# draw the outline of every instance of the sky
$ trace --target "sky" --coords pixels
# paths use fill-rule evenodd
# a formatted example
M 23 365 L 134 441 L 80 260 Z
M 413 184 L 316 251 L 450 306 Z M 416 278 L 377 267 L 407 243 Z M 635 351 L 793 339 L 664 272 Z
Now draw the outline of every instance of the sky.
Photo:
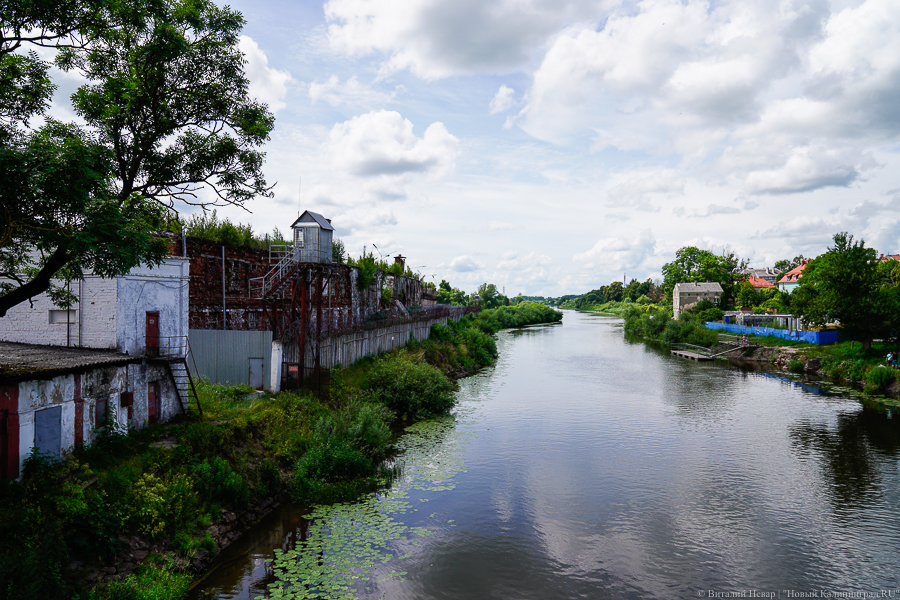
M 772 266 L 779 259 L 824 253 L 836 232 L 847 231 L 883 253 L 900 253 L 900 5 L 897 0 L 821 1 L 413 0 L 239 1 L 229 4 L 247 19 L 240 45 L 246 55 L 251 94 L 268 103 L 276 117 L 264 169 L 275 198 L 249 202 L 250 213 L 231 208 L 220 212 L 261 232 L 286 231 L 301 209 L 329 217 L 350 253 L 400 254 L 429 281 L 445 279 L 468 292 L 490 281 L 510 295 L 583 293 L 616 280 L 658 278 L 662 267 L 683 246 L 733 251 L 756 267 Z

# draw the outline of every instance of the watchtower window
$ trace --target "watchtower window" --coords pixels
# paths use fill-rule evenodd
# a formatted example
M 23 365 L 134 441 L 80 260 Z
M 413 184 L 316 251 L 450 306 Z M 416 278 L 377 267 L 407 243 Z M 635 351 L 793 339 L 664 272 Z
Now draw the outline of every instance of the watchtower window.
M 300 248 L 304 248 L 305 238 L 304 232 L 304 228 L 300 227 L 294 228 L 294 243 L 295 247 Z

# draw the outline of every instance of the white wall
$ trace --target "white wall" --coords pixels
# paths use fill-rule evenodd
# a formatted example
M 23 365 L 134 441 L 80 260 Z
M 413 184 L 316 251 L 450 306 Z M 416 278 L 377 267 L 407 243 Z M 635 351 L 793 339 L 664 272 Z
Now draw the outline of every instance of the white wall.
M 115 280 L 89 276 L 82 282 L 71 282 L 70 289 L 80 300 L 70 308 L 76 312 L 70 323 L 50 323 L 50 311 L 59 308 L 44 294 L 34 297 L 31 303 L 26 301 L 10 309 L 5 317 L 0 318 L 0 339 L 7 341 L 62 346 L 81 346 L 97 348 L 115 348 L 115 319 L 116 285 Z
M 143 355 L 145 348 L 146 312 L 159 312 L 159 331 L 161 349 L 168 343 L 174 343 L 170 338 L 185 338 L 188 334 L 188 309 L 189 259 L 170 256 L 164 263 L 154 269 L 144 266 L 137 267 L 117 280 L 118 299 L 116 312 L 117 350 L 133 355 Z

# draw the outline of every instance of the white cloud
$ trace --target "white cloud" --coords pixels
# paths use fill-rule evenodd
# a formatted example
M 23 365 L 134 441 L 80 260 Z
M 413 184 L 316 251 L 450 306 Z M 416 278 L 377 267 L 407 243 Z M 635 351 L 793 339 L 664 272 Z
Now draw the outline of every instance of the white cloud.
M 651 172 L 631 172 L 628 179 L 609 188 L 606 193 L 608 206 L 617 207 L 628 207 L 640 210 L 657 211 L 666 203 L 670 203 L 673 196 L 684 194 L 685 180 L 669 169 Z
M 636 239 L 620 237 L 612 238 L 603 238 L 597 241 L 593 247 L 585 252 L 576 254 L 572 257 L 573 261 L 583 263 L 584 269 L 593 269 L 598 268 L 608 272 L 613 272 L 625 269 L 636 269 L 644 266 L 645 261 L 654 253 L 656 242 L 654 235 L 648 228 L 639 233 Z
M 440 0 L 329 0 L 325 6 L 329 40 L 334 48 L 351 55 L 359 55 L 377 52 L 387 56 L 381 68 L 384 74 L 408 68 L 419 77 L 432 80 L 459 74 L 482 72 L 510 72 L 527 64 L 534 54 L 557 29 L 567 23 L 593 18 L 607 4 L 614 4 L 614 0 L 508 0 L 501 2 L 485 2 L 481 0 L 458 0 L 451 2 Z
M 511 88 L 505 85 L 501 85 L 494 97 L 491 101 L 489 106 L 491 115 L 498 113 L 503 112 L 512 106 L 515 91 Z
M 536 269 L 536 267 L 545 267 L 551 265 L 553 261 L 549 255 L 539 255 L 535 252 L 531 252 L 520 259 L 516 253 L 511 256 L 503 255 L 504 260 L 497 264 L 497 269 L 507 271 L 514 271 L 531 270 L 533 274 L 543 271 L 543 269 Z
M 792 4 L 766 0 L 755 3 L 729 0 L 711 5 L 701 0 L 647 0 L 623 5 L 598 27 L 574 26 L 560 33 L 547 51 L 526 95 L 526 104 L 516 122 L 532 136 L 559 144 L 570 144 L 581 136 L 591 135 L 594 149 L 640 150 L 657 155 L 682 155 L 685 166 L 703 165 L 707 175 L 734 182 L 750 194 L 796 193 L 828 187 L 847 187 L 878 166 L 868 151 L 877 145 L 895 143 L 900 135 L 900 111 L 896 99 L 900 94 L 900 5 L 890 0 L 868 0 L 832 13 L 827 3 Z
M 478 262 L 470 255 L 461 255 L 452 259 L 449 266 L 451 270 L 464 273 L 467 272 L 474 272 L 483 269 L 484 265 Z
M 336 216 L 332 219 L 332 223 L 335 227 L 337 234 L 341 236 L 359 235 L 361 233 L 370 233 L 383 232 L 384 228 L 397 225 L 398 220 L 392 211 L 361 209 L 356 209 Z
M 244 55 L 246 60 L 246 75 L 249 81 L 249 95 L 267 103 L 274 114 L 286 106 L 284 99 L 287 93 L 287 84 L 293 80 L 289 72 L 270 68 L 268 64 L 268 59 L 266 55 L 252 38 L 242 35 L 239 40 L 238 47 Z
M 450 134 L 441 122 L 431 124 L 420 139 L 413 132 L 413 124 L 396 112 L 382 110 L 364 114 L 334 126 L 330 134 L 329 149 L 336 165 L 359 177 L 400 176 L 409 173 L 426 173 L 438 177 L 444 174 L 452 168 L 459 153 L 457 138 Z
M 510 223 L 499 221 L 493 220 L 488 223 L 488 229 L 491 231 L 497 231 L 514 230 L 519 228 L 518 226 Z
M 396 95 L 396 90 L 389 94 L 374 89 L 360 82 L 356 76 L 351 77 L 342 83 L 337 75 L 332 75 L 325 83 L 312 82 L 309 86 L 309 96 L 313 104 L 321 100 L 332 106 L 355 106 L 372 107 L 386 104 L 392 101 Z

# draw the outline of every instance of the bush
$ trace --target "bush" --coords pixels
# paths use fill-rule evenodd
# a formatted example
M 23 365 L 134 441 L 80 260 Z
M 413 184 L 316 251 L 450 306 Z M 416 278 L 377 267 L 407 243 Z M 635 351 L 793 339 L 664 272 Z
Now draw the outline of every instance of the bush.
M 167 569 L 149 565 L 130 575 L 125 580 L 112 582 L 107 585 L 103 596 L 93 591 L 88 600 L 98 600 L 102 597 L 106 600 L 178 600 L 184 597 L 190 585 L 191 578 L 186 575 L 174 573 Z
M 796 358 L 792 358 L 788 363 L 788 370 L 793 373 L 800 373 L 804 371 L 805 367 L 804 363 L 800 360 Z
M 865 377 L 866 382 L 878 390 L 885 390 L 889 385 L 895 381 L 896 376 L 893 369 L 879 365 L 867 373 Z
M 422 363 L 414 363 L 394 357 L 380 359 L 370 370 L 364 387 L 371 391 L 376 399 L 391 410 L 399 418 L 420 419 L 444 413 L 454 405 L 454 384 L 445 377 L 441 371 L 430 365 Z
M 713 321 L 717 321 L 721 320 L 724 316 L 724 311 L 718 308 L 713 307 L 702 311 L 697 315 L 699 320 L 702 322 Z
M 203 492 L 206 499 L 221 504 L 227 504 L 242 508 L 246 507 L 249 503 L 251 498 L 251 491 L 247 483 L 241 475 L 235 472 L 227 461 L 219 457 L 215 457 L 210 460 L 206 460 L 195 467 L 195 476 L 198 482 L 199 489 Z

